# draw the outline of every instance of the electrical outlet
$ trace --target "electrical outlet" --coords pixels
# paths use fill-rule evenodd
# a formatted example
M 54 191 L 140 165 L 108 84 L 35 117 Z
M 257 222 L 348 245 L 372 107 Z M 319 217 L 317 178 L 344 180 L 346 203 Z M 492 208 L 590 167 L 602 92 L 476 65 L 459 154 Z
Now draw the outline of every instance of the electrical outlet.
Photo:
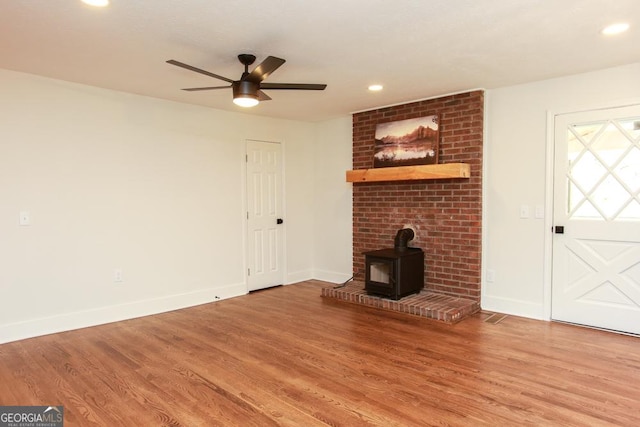
M 22 226 L 29 226 L 30 224 L 30 213 L 27 211 L 20 211 L 19 216 L 19 225 Z
M 114 282 L 118 283 L 122 283 L 123 281 L 123 273 L 122 269 L 115 269 L 114 272 Z

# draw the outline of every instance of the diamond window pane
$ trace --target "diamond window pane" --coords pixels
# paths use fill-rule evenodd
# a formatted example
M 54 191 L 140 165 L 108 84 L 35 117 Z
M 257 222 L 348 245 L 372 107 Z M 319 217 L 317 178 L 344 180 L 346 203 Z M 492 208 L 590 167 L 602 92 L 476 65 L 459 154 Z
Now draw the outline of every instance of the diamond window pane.
M 592 143 L 589 148 L 592 152 L 597 153 L 598 157 L 600 157 L 608 167 L 613 166 L 620 158 L 629 147 L 631 143 L 626 135 L 617 127 L 613 123 L 609 123 L 604 131 L 598 134 L 596 139 Z
M 592 198 L 594 204 L 605 214 L 607 218 L 611 218 L 630 200 L 630 195 L 612 175 L 609 175 L 598 187 L 594 192 Z
M 612 167 L 621 157 L 624 153 L 624 151 L 619 149 L 614 150 L 599 150 L 598 155 L 603 161 L 607 167 Z
M 588 152 L 574 163 L 570 165 L 570 170 L 569 172 L 572 180 L 577 183 L 584 191 L 589 192 L 593 189 L 594 186 L 607 171 L 607 170 L 602 164 L 591 152 Z

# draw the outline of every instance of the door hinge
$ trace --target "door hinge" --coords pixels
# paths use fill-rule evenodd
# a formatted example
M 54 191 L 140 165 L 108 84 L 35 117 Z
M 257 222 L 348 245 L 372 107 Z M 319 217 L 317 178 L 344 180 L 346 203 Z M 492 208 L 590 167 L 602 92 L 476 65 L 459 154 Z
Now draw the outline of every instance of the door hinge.
M 247 271 L 247 275 L 250 276 L 250 268 L 248 268 Z
M 245 157 L 245 162 L 248 163 L 248 154 L 246 154 Z
M 249 218 L 249 212 L 247 210 L 246 216 L 248 220 Z

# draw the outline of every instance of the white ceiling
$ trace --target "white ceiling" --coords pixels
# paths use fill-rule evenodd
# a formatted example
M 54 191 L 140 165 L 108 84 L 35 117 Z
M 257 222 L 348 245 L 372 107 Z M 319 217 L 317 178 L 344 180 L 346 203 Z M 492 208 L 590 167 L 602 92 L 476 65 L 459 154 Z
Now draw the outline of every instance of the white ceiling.
M 477 88 L 489 89 L 636 62 L 640 61 L 640 0 L 220 0 L 112 0 L 109 8 L 97 9 L 85 5 L 79 0 L 0 0 L 0 67 L 94 86 L 221 109 L 282 118 L 317 121 L 364 110 Z M 327 83 L 326 91 L 268 91 L 273 99 L 247 111 L 233 105 L 231 90 L 184 92 L 180 88 L 225 85 L 222 81 L 164 63 L 171 58 L 235 80 L 239 78 L 243 69 L 236 57 L 240 53 L 252 53 L 258 57 L 256 64 L 270 54 L 288 60 L 266 82 Z M 631 30 L 620 36 L 608 39 L 598 33 L 605 25 L 618 21 L 630 22 Z M 371 83 L 382 83 L 386 89 L 376 94 L 366 90 Z

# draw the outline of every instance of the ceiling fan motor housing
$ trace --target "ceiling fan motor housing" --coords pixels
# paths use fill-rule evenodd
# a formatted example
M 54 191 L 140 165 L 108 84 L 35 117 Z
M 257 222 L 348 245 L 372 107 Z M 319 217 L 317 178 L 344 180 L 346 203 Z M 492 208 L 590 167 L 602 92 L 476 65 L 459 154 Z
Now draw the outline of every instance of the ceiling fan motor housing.
M 233 96 L 234 98 L 241 97 L 249 97 L 258 98 L 258 94 L 259 86 L 257 83 L 245 80 L 244 81 L 240 80 L 241 81 L 234 81 L 232 84 Z

